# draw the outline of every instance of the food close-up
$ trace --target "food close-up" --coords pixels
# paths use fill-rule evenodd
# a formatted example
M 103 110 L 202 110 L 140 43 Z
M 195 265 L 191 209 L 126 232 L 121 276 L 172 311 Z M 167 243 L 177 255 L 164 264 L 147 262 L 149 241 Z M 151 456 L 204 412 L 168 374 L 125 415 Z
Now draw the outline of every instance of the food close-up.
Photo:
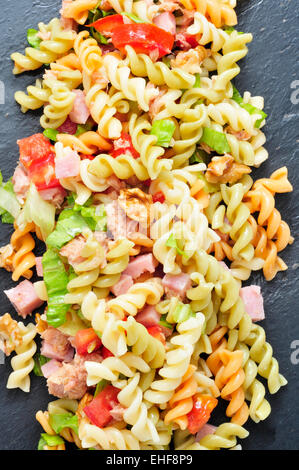
M 243 0 L 65 0 L 32 2 L 22 0 L 25 22 L 15 2 L 6 2 L 10 17 L 0 46 L 5 72 L 10 73 L 1 110 L 2 140 L 8 141 L 0 156 L 1 278 L 0 351 L 3 355 L 1 379 L 1 408 L 16 409 L 5 414 L 1 426 L 23 430 L 24 441 L 0 443 L 0 448 L 42 450 L 150 450 L 155 451 L 238 450 L 254 448 L 288 448 L 281 436 L 294 432 L 288 445 L 296 447 L 296 401 L 296 359 L 290 359 L 299 333 L 286 319 L 296 313 L 296 215 L 296 174 L 293 156 L 296 100 L 288 97 L 296 87 L 296 75 L 280 87 L 279 74 L 284 74 L 278 48 L 276 65 L 266 58 L 269 20 L 253 13 L 259 8 L 271 16 L 270 1 Z M 273 33 L 284 42 L 288 31 L 282 7 L 276 6 L 272 17 Z M 17 37 L 9 44 L 15 13 L 17 17 Z M 249 61 L 251 50 L 259 56 L 256 72 Z M 279 117 L 280 103 L 290 100 L 283 117 Z M 25 440 L 32 427 L 37 438 Z M 263 88 L 271 99 L 271 107 L 263 97 Z M 270 75 L 276 89 L 268 90 Z M 268 128 L 272 139 L 268 147 Z

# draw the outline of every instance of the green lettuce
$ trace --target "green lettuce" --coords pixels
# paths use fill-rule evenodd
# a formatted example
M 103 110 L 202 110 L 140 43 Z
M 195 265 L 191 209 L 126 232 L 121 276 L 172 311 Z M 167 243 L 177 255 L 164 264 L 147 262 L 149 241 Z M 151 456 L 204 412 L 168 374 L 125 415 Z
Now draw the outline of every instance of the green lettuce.
M 39 31 L 35 29 L 31 28 L 27 30 L 27 40 L 30 46 L 36 49 L 40 49 L 40 43 L 43 41 L 38 36 Z
M 50 140 L 54 142 L 58 141 L 57 140 L 57 136 L 59 133 L 59 131 L 55 129 L 47 128 L 49 129 L 45 129 L 44 133 L 42 134 Z
M 204 127 L 202 136 L 200 140 L 201 143 L 205 143 L 206 144 L 212 149 L 216 151 L 219 155 L 222 154 L 231 152 L 230 146 L 229 146 L 226 135 L 223 133 L 214 130 L 210 128 Z
M 181 323 L 187 320 L 191 317 L 194 317 L 195 315 L 189 304 L 185 304 L 181 302 L 179 302 L 175 309 L 175 310 L 171 316 L 171 320 L 175 322 L 176 323 Z
M 71 428 L 78 436 L 78 416 L 75 415 L 71 413 L 63 413 L 61 414 L 50 414 L 50 424 L 54 431 L 58 434 L 65 428 Z
M 166 246 L 171 248 L 175 248 L 178 254 L 182 255 L 181 256 L 185 255 L 185 252 L 179 248 L 178 242 L 177 238 L 176 240 L 173 234 L 172 233 L 166 242 Z
M 48 324 L 56 328 L 65 323 L 66 319 L 66 315 L 70 307 L 69 305 L 64 303 L 64 297 L 68 292 L 67 287 L 69 280 L 69 278 L 67 274 L 63 263 L 58 253 L 49 248 L 43 256 L 42 261 L 44 276 L 44 281 L 47 289 L 48 299 L 47 320 Z
M 12 182 L 10 180 L 3 184 L 3 178 L 0 170 L 0 215 L 3 223 L 14 223 L 15 218 L 17 218 L 20 212 L 21 207 L 15 195 Z
M 25 204 L 23 209 L 18 218 L 18 225 L 23 226 L 33 221 L 40 229 L 43 237 L 45 240 L 54 229 L 55 223 L 55 214 L 56 210 L 54 206 L 50 203 L 46 201 L 41 197 L 34 184 L 31 183 L 27 196 Z
M 97 384 L 94 394 L 94 397 L 96 397 L 99 393 L 103 391 L 106 386 L 107 386 L 109 382 L 107 380 L 103 379 Z
M 175 126 L 174 122 L 168 119 L 164 120 L 157 120 L 153 123 L 152 128 L 150 133 L 151 135 L 155 135 L 157 138 L 157 143 L 155 143 L 159 146 L 165 147 L 169 147 L 172 138 L 175 130 Z
M 64 443 L 64 441 L 60 436 L 47 434 L 48 433 L 42 433 L 38 445 L 38 450 L 44 450 L 45 445 L 46 446 L 53 447 Z
M 264 120 L 266 119 L 267 115 L 265 112 L 257 108 L 249 103 L 244 103 L 244 101 L 241 95 L 235 86 L 233 84 L 233 94 L 232 99 L 236 102 L 250 114 L 258 114 L 262 117 L 260 119 L 256 120 L 255 124 L 255 128 L 259 128 Z
M 49 361 L 50 359 L 40 354 L 36 354 L 34 357 L 34 366 L 33 371 L 36 376 L 40 376 L 43 377 L 43 373 L 42 372 L 41 367 Z

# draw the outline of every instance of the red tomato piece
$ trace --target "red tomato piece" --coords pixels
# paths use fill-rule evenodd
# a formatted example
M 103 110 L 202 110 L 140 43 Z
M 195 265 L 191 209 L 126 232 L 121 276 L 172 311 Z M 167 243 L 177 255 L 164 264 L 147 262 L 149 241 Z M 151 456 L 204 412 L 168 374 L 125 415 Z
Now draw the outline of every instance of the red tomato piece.
M 101 354 L 104 360 L 105 359 L 108 357 L 112 357 L 114 356 L 112 352 L 105 347 L 103 346 L 102 345 Z
M 155 338 L 162 342 L 162 344 L 166 345 L 166 341 L 165 336 L 160 325 L 155 325 L 147 328 L 148 333 L 154 337 Z
M 93 424 L 101 428 L 107 425 L 111 421 L 112 417 L 110 412 L 118 403 L 117 396 L 120 390 L 116 388 L 111 385 L 107 385 L 89 404 L 84 408 L 84 412 Z
M 136 53 L 144 53 L 152 56 L 152 58 L 158 59 L 171 52 L 174 42 L 174 36 L 168 32 L 152 24 L 142 23 L 140 24 L 127 24 L 121 25 L 113 31 L 112 38 L 112 42 L 115 47 L 125 53 L 125 46 L 129 45 L 133 47 Z
M 94 328 L 90 328 L 82 330 L 81 330 L 76 333 L 75 340 L 75 344 L 78 354 L 82 355 L 86 355 L 93 352 L 98 349 L 99 349 L 102 344 L 101 340 L 100 339 L 93 329 Z
M 115 140 L 113 143 L 114 147 L 111 153 L 111 157 L 115 158 L 121 155 L 129 153 L 134 159 L 136 159 L 140 157 L 139 153 L 136 151 L 133 145 L 131 137 L 128 133 L 124 132 L 122 132 L 120 138 Z
M 195 398 L 192 410 L 187 414 L 188 422 L 188 429 L 191 434 L 195 434 L 209 421 L 211 414 L 213 410 L 217 405 L 218 401 L 217 399 L 208 395 L 197 395 Z
M 23 139 L 17 141 L 19 146 L 20 154 L 20 161 L 25 168 L 29 168 L 33 162 L 46 159 L 50 154 L 54 155 L 54 149 L 50 142 L 44 135 L 39 133 Z
M 61 186 L 59 181 L 56 177 L 55 172 L 55 165 L 54 161 L 55 155 L 53 154 L 49 154 L 48 157 L 42 160 L 37 160 L 32 162 L 28 170 L 28 174 L 30 181 L 34 183 L 38 190 L 41 190 L 53 188 Z
M 153 202 L 157 202 L 164 203 L 165 199 L 164 193 L 161 191 L 158 192 L 153 195 Z
M 93 160 L 95 157 L 95 155 L 89 155 L 81 153 L 80 152 L 80 156 L 81 160 L 87 160 L 85 159 Z
M 92 27 L 93 27 L 99 32 L 105 36 L 111 36 L 115 28 L 119 27 L 119 26 L 124 24 L 123 16 L 119 14 L 114 14 L 116 15 L 110 15 L 99 19 L 93 23 L 87 26 Z

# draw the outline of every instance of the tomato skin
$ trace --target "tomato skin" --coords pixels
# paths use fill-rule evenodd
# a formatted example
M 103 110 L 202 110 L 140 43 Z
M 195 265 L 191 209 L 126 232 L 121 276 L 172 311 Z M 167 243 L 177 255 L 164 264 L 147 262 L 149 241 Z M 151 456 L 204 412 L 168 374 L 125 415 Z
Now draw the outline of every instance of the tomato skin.
M 87 26 L 92 27 L 94 27 L 97 31 L 106 36 L 111 36 L 115 28 L 119 27 L 119 26 L 124 24 L 123 16 L 119 14 L 114 14 L 116 15 L 110 15 L 99 19 L 93 23 Z
M 94 328 L 87 328 L 89 329 L 80 330 L 76 333 L 75 340 L 75 344 L 78 354 L 82 355 L 86 355 L 92 352 L 93 352 L 101 347 L 102 343 L 100 339 L 93 329 Z M 89 349 L 92 348 L 92 350 Z
M 210 420 L 211 413 L 218 403 L 217 399 L 208 395 L 200 395 L 200 394 L 195 397 L 193 407 L 191 411 L 187 414 L 188 422 L 188 429 L 191 434 L 195 434 Z
M 83 409 L 85 413 L 92 423 L 97 426 L 101 428 L 107 425 L 112 419 L 110 412 L 118 403 L 117 396 L 120 390 L 116 388 L 111 385 L 108 385 Z
M 129 45 L 133 47 L 136 53 L 141 53 L 157 55 L 157 59 L 171 52 L 174 42 L 174 36 L 168 32 L 160 28 L 153 24 L 147 24 L 125 24 L 120 26 L 113 31 L 112 40 L 113 45 L 122 52 L 125 52 L 125 46 Z
M 165 336 L 160 325 L 155 325 L 153 326 L 147 327 L 147 330 L 149 334 L 158 340 L 161 341 L 164 346 L 166 345 L 166 341 Z
M 30 181 L 34 183 L 38 190 L 41 190 L 53 188 L 61 186 L 59 181 L 55 175 L 55 164 L 54 160 L 55 156 L 54 154 L 49 154 L 45 159 L 41 160 L 37 160 L 32 162 L 28 170 L 28 174 Z
M 164 203 L 165 201 L 165 196 L 163 192 L 161 191 L 158 192 L 153 195 L 153 202 L 157 202 Z
M 124 132 L 122 132 L 120 138 L 114 141 L 114 148 L 111 153 L 112 158 L 116 158 L 121 155 L 128 153 L 130 153 L 134 159 L 138 159 L 140 156 L 138 152 L 135 149 L 133 145 L 131 137 L 128 133 Z
M 113 353 L 108 349 L 106 347 L 102 346 L 101 353 L 101 354 L 104 360 L 105 359 L 109 357 L 114 357 Z
M 55 156 L 54 149 L 50 142 L 43 134 L 39 133 L 23 139 L 17 141 L 19 146 L 20 156 L 20 161 L 27 170 L 34 162 L 46 159 L 50 154 Z

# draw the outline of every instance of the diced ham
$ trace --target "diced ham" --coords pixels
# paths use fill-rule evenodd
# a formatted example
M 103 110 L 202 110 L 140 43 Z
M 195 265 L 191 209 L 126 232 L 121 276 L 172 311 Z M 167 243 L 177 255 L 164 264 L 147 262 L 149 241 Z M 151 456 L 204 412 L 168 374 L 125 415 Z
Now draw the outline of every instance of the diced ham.
M 85 95 L 83 91 L 78 89 L 75 89 L 71 91 L 76 95 L 72 110 L 71 111 L 69 115 L 70 120 L 77 124 L 86 124 L 87 121 L 90 115 L 90 113 L 89 109 L 86 104 L 85 97 Z
M 142 311 L 138 313 L 136 317 L 135 316 L 136 321 L 142 324 L 146 327 L 154 326 L 155 325 L 159 324 L 160 319 L 160 315 L 157 311 L 154 306 L 148 305 L 147 305 Z
M 63 187 L 57 187 L 55 188 L 51 188 L 38 191 L 40 195 L 44 200 L 48 201 L 52 201 L 50 202 L 56 206 L 54 207 L 60 208 L 64 200 L 67 195 L 67 193 Z
M 91 360 L 97 362 L 102 362 L 102 357 L 98 354 L 94 353 L 83 357 L 77 354 L 72 362 L 68 364 L 65 363 L 48 378 L 47 383 L 49 393 L 59 398 L 80 399 L 86 393 L 87 389 L 86 381 L 87 377 L 87 372 L 84 365 L 85 360 Z
M 138 278 L 139 276 L 145 272 L 149 272 L 151 273 L 155 272 L 155 269 L 158 263 L 157 262 L 151 253 L 143 255 L 140 255 L 134 258 L 128 265 L 123 274 L 126 274 L 130 276 L 134 279 Z
M 177 34 L 176 33 L 176 22 L 175 17 L 173 13 L 167 12 L 163 12 L 155 17 L 153 20 L 153 23 L 160 28 L 163 29 L 173 35 Z
M 187 290 L 191 288 L 191 281 L 189 275 L 184 273 L 182 273 L 177 275 L 167 274 L 163 277 L 162 281 L 162 285 L 164 286 L 166 293 L 168 297 L 175 296 L 181 298 L 179 299 L 184 299 L 186 295 Z
M 136 232 L 138 226 L 138 222 L 130 219 L 127 217 L 124 211 L 120 206 L 116 200 L 115 200 L 110 203 L 105 205 L 106 212 L 107 216 L 107 227 L 109 231 L 110 231 L 112 235 L 114 240 L 118 240 L 122 238 L 126 238 L 129 233 Z
M 214 434 L 217 428 L 217 427 L 214 426 L 209 424 L 206 424 L 197 432 L 196 437 L 196 442 L 200 442 L 201 439 L 210 434 Z
M 74 265 L 82 262 L 85 261 L 85 258 L 81 257 L 81 252 L 86 243 L 86 241 L 84 237 L 80 235 L 76 237 L 64 246 L 60 251 L 60 255 L 67 258 L 68 259 L 68 263 L 73 266 Z
M 80 157 L 78 153 L 70 148 L 67 147 L 63 149 L 63 156 L 56 156 L 55 161 L 55 174 L 58 179 L 63 178 L 75 177 L 79 175 L 80 169 Z
M 32 313 L 32 312 L 43 304 L 43 302 L 37 295 L 34 288 L 33 284 L 28 280 L 24 280 L 15 287 L 11 289 L 4 291 L 7 296 L 19 315 L 25 318 Z
M 20 163 L 16 168 L 13 176 L 12 180 L 14 191 L 19 201 L 22 203 L 24 202 L 26 195 L 29 189 L 30 183 L 30 181 L 24 168 Z
M 60 133 L 66 133 L 72 135 L 73 135 L 76 133 L 77 129 L 77 124 L 74 122 L 68 117 L 67 117 L 66 121 L 57 129 L 59 132 Z
M 133 284 L 133 282 L 132 277 L 126 274 L 122 274 L 119 281 L 111 288 L 111 292 L 116 296 L 118 296 L 126 293 Z
M 42 261 L 42 257 L 37 257 L 35 258 L 36 264 L 36 268 L 37 276 L 39 277 L 43 277 L 43 270 Z
M 244 303 L 246 312 L 249 314 L 251 318 L 254 322 L 263 320 L 265 319 L 265 315 L 263 303 L 263 299 L 260 286 L 254 285 L 244 287 L 240 289 L 240 296 Z
M 60 21 L 62 28 L 66 30 L 72 30 L 77 31 L 78 27 L 78 26 L 75 20 L 66 16 L 65 15 L 65 11 L 68 6 L 72 4 L 72 0 L 63 0 L 62 3 L 62 7 L 60 11 L 61 16 Z
M 62 364 L 58 361 L 54 359 L 51 359 L 51 360 L 42 366 L 41 365 L 41 370 L 45 378 L 47 378 L 51 376 L 53 374 L 60 368 Z
M 60 361 L 71 362 L 74 356 L 74 350 L 69 342 L 68 337 L 57 329 L 50 326 L 44 331 L 41 335 L 43 339 L 41 350 L 41 354 L 48 358 L 53 359 Z
M 44 32 L 38 31 L 39 32 L 35 35 L 43 41 L 49 41 L 51 38 L 51 31 L 42 31 Z

